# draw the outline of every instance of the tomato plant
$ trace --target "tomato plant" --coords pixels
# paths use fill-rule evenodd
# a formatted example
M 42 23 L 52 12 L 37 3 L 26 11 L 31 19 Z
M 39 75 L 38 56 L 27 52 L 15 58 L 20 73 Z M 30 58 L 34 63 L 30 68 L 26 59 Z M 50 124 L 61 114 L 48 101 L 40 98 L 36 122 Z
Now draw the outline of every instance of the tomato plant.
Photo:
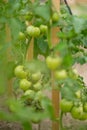
M 0 120 L 15 121 L 20 121 L 24 128 L 26 130 L 28 129 L 31 130 L 32 124 L 31 122 L 39 122 L 47 118 L 53 121 L 56 120 L 54 114 L 52 102 L 50 98 L 43 91 L 48 90 L 50 94 L 53 88 L 52 87 L 52 82 L 54 81 L 56 91 L 60 91 L 61 95 L 61 101 L 60 103 L 61 113 L 65 113 L 69 112 L 73 118 L 81 120 L 87 120 L 87 89 L 82 77 L 81 77 L 72 66 L 76 63 L 84 64 L 87 63 L 87 51 L 85 51 L 87 48 L 87 18 L 71 15 L 65 5 L 61 5 L 59 13 L 54 7 L 51 0 L 46 0 L 44 3 L 39 0 L 32 2 L 32 0 L 10 0 L 6 1 L 2 0 L 0 2 L 0 96 L 8 95 L 13 97 L 7 97 L 7 100 L 3 102 L 6 108 L 9 108 L 11 112 L 7 113 L 3 110 L 0 111 Z M 59 28 L 56 35 L 59 39 L 59 43 L 53 43 L 52 38 L 53 28 Z M 33 57 L 31 60 L 27 58 L 28 52 L 30 57 L 31 53 L 29 50 L 33 43 Z M 7 81 L 12 81 L 12 88 L 11 88 Z M 52 77 L 52 72 L 54 75 L 54 80 Z M 28 128 L 25 127 L 28 126 Z

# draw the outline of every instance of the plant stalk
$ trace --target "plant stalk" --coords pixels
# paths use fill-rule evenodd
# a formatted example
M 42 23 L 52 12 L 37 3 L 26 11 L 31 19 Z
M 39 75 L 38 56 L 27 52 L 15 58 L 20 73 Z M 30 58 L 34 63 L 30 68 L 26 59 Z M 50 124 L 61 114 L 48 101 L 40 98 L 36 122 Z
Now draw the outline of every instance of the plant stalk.
M 63 121 L 62 123 L 63 116 L 63 112 L 60 112 L 60 130 L 63 130 Z

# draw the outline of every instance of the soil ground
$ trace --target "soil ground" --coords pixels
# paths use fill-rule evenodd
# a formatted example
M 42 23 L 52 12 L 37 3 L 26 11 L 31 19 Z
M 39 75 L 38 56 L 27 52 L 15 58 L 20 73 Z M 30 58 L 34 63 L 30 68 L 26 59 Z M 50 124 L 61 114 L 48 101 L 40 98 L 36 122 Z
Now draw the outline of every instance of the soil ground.
M 87 130 L 87 121 L 81 121 L 72 119 L 70 115 L 69 114 L 67 115 L 63 118 L 64 129 L 65 128 L 64 130 Z M 16 122 L 13 123 L 11 122 L 0 121 L 0 130 L 23 130 L 22 126 L 18 123 Z M 35 125 L 37 124 L 33 125 L 33 130 L 51 130 L 51 123 L 48 121 L 44 121 L 39 125 Z
M 22 130 L 22 128 L 20 124 L 15 122 L 14 123 L 2 121 L 0 121 L 0 130 Z

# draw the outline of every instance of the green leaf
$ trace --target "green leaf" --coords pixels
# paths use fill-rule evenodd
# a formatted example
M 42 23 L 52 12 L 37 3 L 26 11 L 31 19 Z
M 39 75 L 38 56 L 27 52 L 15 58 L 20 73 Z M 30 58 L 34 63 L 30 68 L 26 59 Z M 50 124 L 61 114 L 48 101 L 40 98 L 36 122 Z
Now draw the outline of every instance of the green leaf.
M 55 51 L 60 51 L 58 52 L 62 53 L 66 51 L 68 47 L 66 41 L 60 41 L 55 47 L 55 49 L 54 47 Z
M 75 97 L 74 92 L 70 90 L 72 89 L 68 86 L 63 86 L 65 87 L 61 88 L 61 94 L 62 98 L 67 98 L 65 99 L 72 100 L 73 99 L 74 101 Z
M 59 39 L 60 38 L 66 39 L 66 34 L 63 32 L 59 31 L 57 35 L 58 35 Z
M 69 53 L 63 57 L 63 63 L 64 67 L 68 68 L 68 67 L 72 66 L 73 62 L 73 59 L 71 54 Z
M 50 99 L 46 97 L 46 98 L 43 99 L 41 103 L 42 103 L 42 107 L 44 108 L 46 113 L 48 114 L 46 115 L 50 117 L 50 119 L 55 119 L 53 106 L 51 100 Z
M 34 53 L 35 57 L 39 55 L 37 54 L 43 54 L 44 56 L 48 55 L 49 51 L 48 42 L 47 44 L 46 38 L 41 37 L 34 40 Z
M 3 71 L 2 73 L 0 69 L 0 95 L 4 94 L 6 91 L 7 80 L 6 79 L 3 73 Z M 1 67 L 1 66 L 0 65 L 0 67 Z
M 47 4 L 44 4 L 34 7 L 34 13 L 39 16 L 43 18 L 44 20 L 49 21 L 50 17 L 50 9 L 48 5 Z
M 83 37 L 84 38 L 80 40 L 82 41 L 84 47 L 87 48 L 87 36 Z
M 61 92 L 62 99 L 63 98 L 65 98 L 69 100 L 73 100 L 73 101 L 77 100 L 76 97 L 75 92 L 78 90 L 83 88 L 82 83 L 81 83 L 77 80 L 76 80 L 69 78 L 65 80 L 63 84 L 63 87 L 60 88 Z
M 34 60 L 29 61 L 31 62 L 27 62 L 26 61 L 25 66 L 29 71 L 34 72 L 40 71 L 41 72 L 45 74 L 49 75 L 49 71 L 45 62 L 43 61 L 32 59 Z
M 87 63 L 87 54 L 86 56 L 82 55 L 83 56 L 78 56 L 74 58 L 74 62 L 77 63 L 83 64 Z
M 19 32 L 22 30 L 23 30 L 24 26 L 24 25 L 20 20 L 16 18 L 11 18 L 13 19 L 9 19 L 8 23 L 9 21 L 9 26 L 11 30 L 12 40 L 16 40 L 18 37 Z
M 81 32 L 83 30 L 85 22 L 85 20 L 81 18 L 77 17 L 73 17 L 73 23 L 74 29 L 77 34 Z

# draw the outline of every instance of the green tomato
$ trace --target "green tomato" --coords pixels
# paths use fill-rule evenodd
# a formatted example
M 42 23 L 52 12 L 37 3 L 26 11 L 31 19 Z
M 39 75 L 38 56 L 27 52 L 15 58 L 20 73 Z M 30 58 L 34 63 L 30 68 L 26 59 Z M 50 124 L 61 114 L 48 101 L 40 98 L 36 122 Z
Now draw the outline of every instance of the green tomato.
M 31 21 L 33 17 L 33 13 L 31 12 L 27 12 L 25 16 L 25 19 Z
M 37 82 L 38 81 L 41 79 L 41 72 L 37 72 L 35 73 L 34 73 L 31 75 L 32 79 L 33 82 Z
M 48 27 L 45 25 L 40 25 L 40 29 L 41 33 L 44 33 L 42 34 L 47 33 Z
M 27 27 L 26 31 L 29 36 L 33 37 L 34 35 L 35 27 L 31 25 Z
M 75 92 L 76 97 L 79 99 L 81 98 L 81 91 L 79 90 Z
M 34 118 L 33 120 L 32 118 L 32 123 L 36 124 L 40 123 L 40 119 Z
M 41 83 L 39 82 L 37 82 L 37 83 L 33 85 L 33 89 L 36 91 L 39 91 L 42 87 Z
M 33 84 L 31 82 L 26 79 L 22 79 L 21 81 L 20 79 L 20 88 L 24 91 L 28 90 L 31 86 Z
M 86 101 L 83 105 L 83 109 L 86 113 L 87 111 L 87 103 Z
M 19 65 L 15 68 L 14 72 L 15 76 L 19 78 L 26 78 L 27 76 L 27 72 L 24 71 L 24 66 L 20 65 Z
M 52 21 L 54 22 L 58 22 L 59 18 L 59 16 L 57 12 L 54 12 L 52 16 Z
M 14 104 L 15 103 L 10 103 L 9 106 L 10 111 L 12 112 L 16 112 L 17 110 Z
M 35 95 L 35 92 L 32 90 L 26 90 L 24 94 L 25 98 L 26 96 L 28 100 L 29 99 L 30 101 L 30 99 L 34 99 Z
M 62 99 L 60 102 L 60 107 L 62 112 L 67 113 L 65 112 L 70 112 L 73 106 L 73 102 L 71 101 L 65 100 L 67 99 Z
M 73 118 L 77 119 L 81 119 L 83 114 L 83 107 L 81 106 L 74 106 L 71 111 L 71 114 Z
M 38 37 L 40 34 L 40 29 L 38 27 L 34 27 L 34 32 L 33 36 L 36 37 Z
M 54 57 L 48 56 L 46 59 L 46 63 L 48 68 L 52 70 L 54 70 L 58 68 L 61 64 L 62 60 L 60 57 Z
M 67 78 L 67 74 L 66 70 L 57 70 L 55 73 L 55 78 L 59 80 L 62 80 Z
M 87 120 L 87 113 L 85 112 L 83 112 L 80 118 L 80 120 Z
M 20 41 L 21 40 L 25 40 L 25 38 L 26 38 L 24 33 L 23 32 L 19 32 L 19 37 L 18 35 Z
M 74 78 L 78 78 L 78 73 L 76 69 L 72 69 L 73 76 Z

